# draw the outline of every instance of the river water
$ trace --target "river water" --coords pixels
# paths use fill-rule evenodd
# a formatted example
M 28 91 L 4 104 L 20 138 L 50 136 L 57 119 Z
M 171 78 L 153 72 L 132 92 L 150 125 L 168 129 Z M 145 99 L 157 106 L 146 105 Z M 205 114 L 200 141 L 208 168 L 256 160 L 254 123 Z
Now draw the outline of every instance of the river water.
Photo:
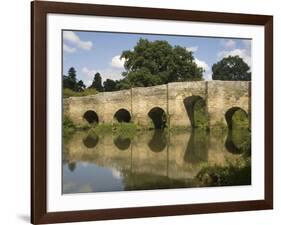
M 200 171 L 204 168 L 212 166 L 223 168 L 227 167 L 230 163 L 245 159 L 245 142 L 249 141 L 248 136 L 245 131 L 231 132 L 208 132 L 200 130 L 171 132 L 159 130 L 153 130 L 138 133 L 132 138 L 117 136 L 111 133 L 99 135 L 86 131 L 82 132 L 77 132 L 68 140 L 64 143 L 63 166 L 63 193 L 77 193 L 100 192 L 132 190 L 143 190 L 213 186 L 219 185 L 217 179 L 215 184 L 211 182 L 214 176 L 207 176 L 207 182 L 198 181 L 197 177 Z M 240 182 L 238 178 L 235 185 L 240 185 L 251 184 L 250 177 Z M 231 176 L 235 178 L 235 171 L 240 171 L 237 176 L 241 177 L 241 172 L 238 168 L 234 168 Z M 242 174 L 242 177 L 248 177 L 250 174 Z M 246 149 L 248 153 L 247 158 L 250 158 L 249 149 Z

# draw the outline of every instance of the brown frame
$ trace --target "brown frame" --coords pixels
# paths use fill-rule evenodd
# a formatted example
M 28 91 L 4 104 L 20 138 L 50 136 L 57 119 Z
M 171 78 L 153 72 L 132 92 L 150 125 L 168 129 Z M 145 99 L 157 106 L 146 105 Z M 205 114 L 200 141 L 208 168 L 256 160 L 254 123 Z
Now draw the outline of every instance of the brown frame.
M 36 224 L 98 220 L 119 219 L 126 218 L 149 217 L 209 213 L 254 210 L 273 209 L 273 17 L 265 15 L 256 15 L 210 12 L 149 8 L 144 8 L 88 4 L 68 3 L 36 1 L 31 3 L 31 98 L 32 102 L 31 107 L 31 195 L 31 223 Z M 47 149 L 46 142 L 46 122 L 47 117 L 46 104 L 47 100 L 46 91 L 47 68 L 46 45 L 46 19 L 48 13 L 88 15 L 140 18 L 168 20 L 191 21 L 259 25 L 264 26 L 265 30 L 265 130 L 265 200 L 257 200 L 233 202 L 210 203 L 145 207 L 106 209 L 77 211 L 55 212 L 47 212 L 46 207 L 47 193 L 46 184 L 47 169 L 46 166 L 46 153 Z

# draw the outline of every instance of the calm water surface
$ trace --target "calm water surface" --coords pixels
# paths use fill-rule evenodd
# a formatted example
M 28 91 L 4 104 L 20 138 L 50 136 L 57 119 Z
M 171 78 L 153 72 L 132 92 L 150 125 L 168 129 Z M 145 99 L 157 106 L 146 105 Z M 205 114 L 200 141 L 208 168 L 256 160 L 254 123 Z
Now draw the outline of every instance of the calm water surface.
M 172 188 L 182 188 L 200 186 L 205 186 L 195 183 L 194 179 L 201 169 L 207 166 L 214 165 L 223 166 L 230 162 L 243 157 L 244 153 L 241 147 L 245 142 L 246 135 L 241 132 L 221 132 L 218 134 L 211 133 L 199 130 L 176 132 L 170 132 L 158 130 L 139 133 L 132 139 L 116 136 L 110 133 L 99 136 L 93 133 L 85 132 L 77 132 L 64 144 L 63 169 L 63 193 L 75 193 L 98 192 L 133 190 L 161 189 Z

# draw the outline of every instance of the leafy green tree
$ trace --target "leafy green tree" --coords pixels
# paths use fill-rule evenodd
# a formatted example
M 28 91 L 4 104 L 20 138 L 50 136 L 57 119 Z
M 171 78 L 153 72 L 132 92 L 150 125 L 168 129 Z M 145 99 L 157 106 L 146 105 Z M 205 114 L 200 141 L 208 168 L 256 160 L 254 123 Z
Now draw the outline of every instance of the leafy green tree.
M 203 69 L 197 66 L 194 60 L 193 53 L 185 48 L 180 46 L 172 46 L 166 41 L 158 40 L 154 41 L 150 41 L 146 39 L 140 39 L 133 50 L 123 51 L 121 58 L 125 58 L 125 62 L 124 66 L 126 70 L 122 75 L 127 78 L 131 86 L 151 86 L 161 84 L 165 84 L 169 82 L 195 80 L 202 80 Z
M 76 78 L 76 70 L 72 67 L 71 67 L 68 72 L 68 74 L 66 77 L 64 74 L 63 79 L 63 86 L 64 88 L 68 88 L 74 91 L 75 91 L 77 79 Z
M 100 73 L 96 73 L 93 80 L 92 84 L 91 84 L 90 88 L 94 88 L 98 91 L 101 92 L 103 91 L 102 80 Z
M 84 90 L 86 87 L 83 82 L 84 81 L 80 80 L 76 83 L 75 87 L 75 91 L 80 92 L 84 91 Z
M 116 87 L 116 83 L 115 81 L 110 79 L 105 79 L 107 80 L 103 82 L 104 90 L 104 91 L 109 92 L 109 91 L 113 91 L 117 90 Z
M 226 80 L 239 81 L 237 80 L 247 81 L 251 80 L 251 75 L 250 68 L 247 63 L 244 62 L 243 59 L 238 56 L 228 56 L 216 63 L 212 66 L 212 79 L 215 80 Z
M 127 78 L 124 78 L 122 79 L 114 81 L 116 82 L 116 90 L 120 90 L 129 89 L 131 88 L 131 84 Z

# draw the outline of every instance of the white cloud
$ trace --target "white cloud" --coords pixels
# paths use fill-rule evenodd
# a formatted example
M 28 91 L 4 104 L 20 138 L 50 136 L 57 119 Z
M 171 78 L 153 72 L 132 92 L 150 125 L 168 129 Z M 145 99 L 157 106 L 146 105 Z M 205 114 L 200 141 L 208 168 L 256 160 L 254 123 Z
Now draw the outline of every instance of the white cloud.
M 207 80 L 212 80 L 212 73 L 211 73 L 209 65 L 204 61 L 200 60 L 197 58 L 195 58 L 195 63 L 196 63 L 198 67 L 200 67 L 204 70 L 203 75 L 204 79 Z
M 91 49 L 93 45 L 91 41 L 82 41 L 76 33 L 72 31 L 64 31 L 63 34 L 63 40 L 73 45 L 73 48 L 79 48 L 83 50 L 89 50 Z
M 230 39 L 228 40 L 222 40 L 222 44 L 225 48 L 230 49 L 232 49 L 236 47 L 236 42 L 234 40 Z
M 113 68 L 117 68 L 122 69 L 124 68 L 125 59 L 124 58 L 120 59 L 120 55 L 116 55 L 118 56 L 114 56 L 111 61 L 111 65 Z
M 198 50 L 198 46 L 192 46 L 190 47 L 186 47 L 186 50 L 193 52 L 196 52 Z
M 209 71 L 210 69 L 209 65 L 204 61 L 202 61 L 197 58 L 195 58 L 195 62 L 199 68 L 200 67 L 203 68 L 205 72 Z
M 80 41 L 78 45 L 78 47 L 84 50 L 90 50 L 92 47 L 92 42 L 88 41 Z
M 205 80 L 212 80 L 212 73 L 210 72 L 206 73 L 204 73 L 203 76 Z
M 221 59 L 225 57 L 232 56 L 238 56 L 242 58 L 250 67 L 251 69 L 251 57 L 250 53 L 248 49 L 240 49 L 236 48 L 238 49 L 228 50 L 224 50 L 219 52 L 218 54 L 218 58 Z
M 63 44 L 63 50 L 68 53 L 74 53 L 76 50 L 77 49 L 73 47 L 73 48 L 67 45 L 68 44 Z
M 111 169 L 112 176 L 115 178 L 120 179 L 121 175 L 121 172 L 115 169 Z
M 63 34 L 63 39 L 72 43 L 79 43 L 80 39 L 73 31 L 64 31 Z
M 105 69 L 90 69 L 86 67 L 85 66 L 82 70 L 83 80 L 86 85 L 87 86 L 91 85 L 95 74 L 98 72 L 100 73 L 102 78 L 102 82 L 103 82 L 107 79 L 118 80 L 122 78 L 123 78 L 121 74 L 123 70 L 121 69 L 115 69 L 111 68 Z

